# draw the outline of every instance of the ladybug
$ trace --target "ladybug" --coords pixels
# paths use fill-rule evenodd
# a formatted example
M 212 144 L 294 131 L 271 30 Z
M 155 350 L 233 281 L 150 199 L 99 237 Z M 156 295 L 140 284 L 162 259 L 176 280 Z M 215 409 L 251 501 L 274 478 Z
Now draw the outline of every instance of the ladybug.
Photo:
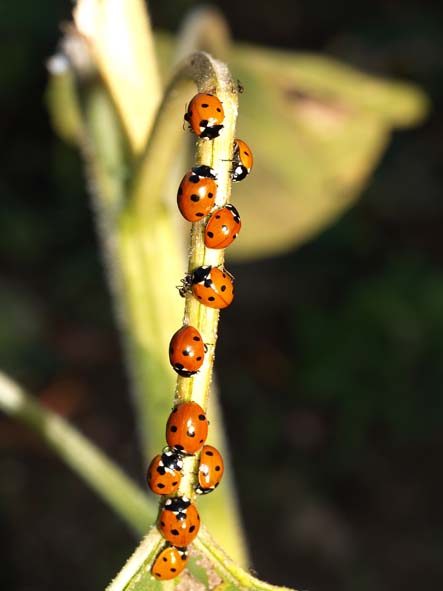
M 199 93 L 193 97 L 188 106 L 187 112 L 185 113 L 184 118 L 189 124 L 192 131 L 201 139 L 213 139 L 218 137 L 223 126 L 224 116 L 224 111 L 221 101 L 215 96 L 211 94 Z
M 167 580 L 172 579 L 179 575 L 184 569 L 188 561 L 188 556 L 186 547 L 180 547 L 168 546 L 159 553 L 152 566 L 151 572 L 156 579 L 163 580 Z
M 178 188 L 177 199 L 178 208 L 185 219 L 192 222 L 198 221 L 207 215 L 213 207 L 217 188 L 215 181 L 216 177 L 213 169 L 205 165 L 192 168 L 183 178 Z
M 250 172 L 253 166 L 253 155 L 248 145 L 243 141 L 239 139 L 235 139 L 234 144 L 232 179 L 233 182 L 238 182 L 244 179 Z
M 168 419 L 166 427 L 166 439 L 169 446 L 180 453 L 191 455 L 197 453 L 203 446 L 206 440 L 208 432 L 208 421 L 205 413 L 201 406 L 194 402 L 185 402 L 176 406 L 171 413 Z
M 198 479 L 199 483 L 195 489 L 198 494 L 207 494 L 216 488 L 219 484 L 222 478 L 224 471 L 224 464 L 223 459 L 219 451 L 214 447 L 206 444 L 201 451 L 198 473 Z
M 164 538 L 173 545 L 181 547 L 187 546 L 194 540 L 198 533 L 200 526 L 200 518 L 196 507 L 190 503 L 190 500 L 185 497 L 176 497 L 167 500 L 163 508 L 160 513 L 158 521 L 158 527 Z
M 207 266 L 201 266 L 185 279 L 185 284 L 189 286 L 194 296 L 203 304 L 209 307 L 219 309 L 225 308 L 231 304 L 233 300 L 233 282 L 230 275 L 217 267 Z
M 222 249 L 228 247 L 236 238 L 241 228 L 241 223 L 240 216 L 236 208 L 233 205 L 229 204 L 216 211 L 210 217 L 205 229 L 204 240 L 205 246 L 214 249 Z
M 167 449 L 160 455 L 155 456 L 150 465 L 147 472 L 147 481 L 152 493 L 163 495 L 168 495 L 177 491 L 181 481 L 181 471 L 183 464 L 181 456 L 174 450 Z
M 184 326 L 173 335 L 170 342 L 169 349 L 169 356 L 170 362 L 174 370 L 182 377 L 190 377 L 196 374 L 202 365 L 204 360 L 205 348 L 202 338 L 198 330 L 191 326 Z

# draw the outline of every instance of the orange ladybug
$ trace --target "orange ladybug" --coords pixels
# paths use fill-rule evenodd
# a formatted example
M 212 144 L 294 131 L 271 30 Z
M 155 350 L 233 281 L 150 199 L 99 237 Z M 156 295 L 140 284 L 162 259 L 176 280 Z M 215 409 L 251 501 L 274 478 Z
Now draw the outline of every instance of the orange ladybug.
M 216 177 L 213 169 L 205 165 L 192 168 L 183 178 L 179 186 L 177 196 L 177 204 L 180 211 L 184 218 L 192 223 L 200 220 L 208 214 L 214 205 L 217 188 L 215 181 Z
M 152 566 L 151 572 L 156 579 L 163 580 L 167 580 L 172 579 L 179 575 L 184 569 L 188 561 L 187 549 L 183 547 L 168 546 L 162 550 L 156 558 Z
M 167 500 L 159 515 L 158 524 L 159 529 L 165 539 L 175 546 L 187 546 L 194 540 L 198 533 L 200 526 L 200 518 L 196 508 L 187 497 L 176 497 Z
M 169 351 L 169 356 L 170 362 L 174 370 L 182 377 L 191 377 L 199 370 L 203 363 L 205 352 L 205 346 L 198 330 L 191 326 L 182 326 L 173 336 L 170 342 Z
M 185 281 L 189 285 L 194 296 L 203 304 L 209 307 L 219 309 L 225 308 L 231 304 L 234 296 L 233 291 L 233 282 L 230 275 L 226 271 L 221 270 L 217 267 L 207 266 L 203 266 L 196 269 Z
M 168 495 L 177 491 L 181 481 L 181 470 L 183 466 L 183 462 L 180 455 L 174 450 L 166 450 L 160 455 L 155 456 L 150 465 L 147 472 L 147 481 L 152 493 L 163 495 Z
M 188 106 L 187 112 L 185 113 L 184 118 L 189 124 L 192 131 L 199 137 L 203 139 L 213 139 L 219 136 L 220 132 L 223 127 L 224 115 L 223 107 L 221 102 L 215 95 L 203 93 L 198 93 L 193 97 Z
M 247 144 L 243 141 L 239 139 L 235 139 L 234 144 L 233 166 L 232 177 L 232 182 L 238 182 L 244 179 L 250 172 L 253 166 L 253 157 L 252 152 Z
M 166 439 L 169 446 L 180 453 L 192 455 L 198 452 L 203 446 L 206 440 L 208 432 L 208 421 L 205 413 L 201 406 L 195 402 L 185 402 L 176 406 L 171 413 L 168 419 L 166 427 Z
M 214 490 L 219 484 L 222 478 L 224 471 L 224 464 L 223 459 L 219 451 L 214 447 L 206 444 L 202 449 L 200 459 L 198 474 L 198 479 L 199 483 L 196 488 L 196 492 L 200 494 L 206 494 Z
M 209 219 L 205 229 L 204 242 L 208 248 L 217 249 L 227 248 L 236 238 L 241 228 L 241 223 L 240 216 L 236 208 L 232 205 L 228 204 L 213 213 Z

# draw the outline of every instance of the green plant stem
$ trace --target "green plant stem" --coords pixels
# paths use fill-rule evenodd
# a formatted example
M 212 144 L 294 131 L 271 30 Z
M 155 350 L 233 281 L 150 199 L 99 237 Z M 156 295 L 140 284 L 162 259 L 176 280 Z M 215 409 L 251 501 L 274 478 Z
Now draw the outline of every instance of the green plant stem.
M 90 442 L 73 427 L 59 416 L 41 406 L 17 384 L 5 375 L 0 372 L 0 409 L 10 416 L 24 423 L 36 432 L 51 449 L 103 498 L 111 508 L 124 519 L 137 534 L 144 533 L 148 524 L 153 522 L 157 510 L 156 506 L 132 481 L 95 446 Z
M 237 105 L 236 88 L 225 66 L 207 54 L 198 53 L 185 60 L 167 90 L 146 149 L 138 164 L 133 183 L 128 175 L 132 165 L 119 119 L 109 95 L 96 76 L 77 74 L 82 120 L 82 145 L 94 199 L 97 222 L 118 320 L 124 338 L 126 357 L 133 386 L 137 420 L 146 462 L 164 446 L 164 425 L 173 403 L 171 394 L 174 390 L 175 375 L 169 365 L 167 353 L 170 338 L 180 325 L 184 309 L 175 287 L 183 275 L 184 259 L 175 223 L 176 204 L 165 199 L 164 190 L 180 138 L 191 137 L 183 128 L 184 105 L 196 90 L 218 93 L 228 114 L 222 136 L 214 142 L 199 142 L 198 160 L 216 168 L 219 176 L 218 205 L 224 203 L 229 197 L 229 171 Z M 232 483 L 226 474 L 223 486 L 203 504 L 201 515 L 223 545 L 242 564 L 248 563 Z M 187 316 L 201 328 L 210 349 L 206 368 L 198 378 L 195 392 L 186 390 L 190 385 L 178 382 L 176 399 L 196 397 L 206 408 L 211 376 L 218 312 L 210 309 L 201 311 L 191 299 L 187 298 Z M 194 227 L 192 237 L 192 259 L 190 265 L 222 263 L 224 253 L 204 251 L 201 224 Z M 214 403 L 210 408 L 211 440 L 225 455 L 221 434 L 216 431 L 217 407 Z M 191 480 L 183 481 L 190 490 Z

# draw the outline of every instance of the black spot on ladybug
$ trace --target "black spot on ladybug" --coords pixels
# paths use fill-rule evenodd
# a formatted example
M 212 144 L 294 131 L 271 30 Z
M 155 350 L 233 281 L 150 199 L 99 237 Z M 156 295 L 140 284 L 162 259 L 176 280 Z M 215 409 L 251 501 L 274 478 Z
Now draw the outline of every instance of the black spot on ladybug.
M 198 361 L 199 361 L 203 358 L 200 356 L 199 356 L 195 359 Z
M 191 533 L 195 530 L 195 526 L 193 525 L 191 525 L 189 529 L 190 534 Z
M 176 571 L 176 569 L 171 567 L 170 570 L 171 572 L 175 573 Z
M 227 287 L 226 285 L 222 285 L 220 289 L 223 293 L 225 291 Z
M 213 198 L 213 193 L 212 192 L 208 192 L 208 198 Z
M 161 520 L 160 525 L 163 527 L 165 527 L 165 523 L 162 521 Z
M 215 471 L 220 471 L 221 469 L 221 468 L 218 464 L 215 468 Z
M 196 217 L 204 217 L 204 213 L 200 212 L 198 212 L 194 215 L 196 215 Z
M 156 486 L 160 489 L 166 488 L 165 487 L 165 485 L 161 483 L 160 483 Z
M 202 296 L 199 295 L 198 298 L 200 301 L 202 298 Z
M 166 471 L 164 466 L 158 466 L 156 470 L 159 474 L 163 476 L 163 474 L 164 476 Z
M 201 337 L 195 336 L 193 338 L 194 341 L 198 342 L 202 339 L 199 338 Z
M 175 433 L 176 431 L 177 433 L 177 426 L 173 425 L 172 427 L 171 425 L 170 431 Z
M 207 299 L 212 302 L 213 301 L 215 301 L 215 297 L 213 296 L 211 296 Z
M 190 196 L 190 200 L 194 202 L 198 202 L 200 199 L 199 195 L 193 194 Z
M 176 486 L 178 483 L 178 481 L 173 481 L 172 484 L 174 486 Z
M 167 562 L 167 558 L 165 557 L 163 557 L 163 561 L 166 562 Z
M 220 215 L 218 214 L 214 217 L 217 219 L 221 218 L 220 217 Z
M 187 556 L 186 554 L 182 554 L 181 557 L 181 558 L 183 561 L 187 560 Z
M 221 112 L 221 109 L 218 107 L 216 108 L 217 112 Z
M 179 535 L 179 531 L 175 529 L 172 529 L 170 533 L 175 536 L 178 536 Z
M 206 420 L 206 416 L 204 414 L 200 414 L 199 413 L 198 418 L 200 421 L 204 421 Z
M 189 176 L 189 181 L 195 184 L 197 184 L 200 180 L 199 176 L 194 174 Z
M 208 230 L 207 235 L 209 238 L 213 238 L 214 237 L 214 233 L 210 231 L 209 232 Z
M 183 356 L 188 356 L 190 355 L 190 351 L 187 349 L 186 349 L 182 351 Z
M 213 452 L 208 450 L 209 451 L 205 451 L 205 455 L 212 457 L 214 455 Z
M 206 103 L 202 103 L 201 106 L 203 108 L 208 108 L 209 106 L 210 105 Z

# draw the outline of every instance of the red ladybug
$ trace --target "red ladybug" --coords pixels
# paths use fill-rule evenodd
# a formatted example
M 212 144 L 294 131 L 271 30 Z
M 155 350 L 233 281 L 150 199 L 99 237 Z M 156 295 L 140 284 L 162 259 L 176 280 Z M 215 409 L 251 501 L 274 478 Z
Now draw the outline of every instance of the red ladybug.
M 150 488 L 155 494 L 168 495 L 177 491 L 181 481 L 181 471 L 183 464 L 181 457 L 175 450 L 166 450 L 160 455 L 155 456 L 150 465 L 147 472 L 147 481 Z
M 199 483 L 195 490 L 200 494 L 207 494 L 216 488 L 219 484 L 222 478 L 224 471 L 224 464 L 223 459 L 219 451 L 214 447 L 206 444 L 202 449 L 200 459 L 198 474 L 198 479 Z
M 252 152 L 247 144 L 243 141 L 239 139 L 235 139 L 234 144 L 233 166 L 232 177 L 232 182 L 237 182 L 243 180 L 250 172 L 253 166 L 253 157 Z
M 191 326 L 182 326 L 173 336 L 170 342 L 169 351 L 169 356 L 170 362 L 174 370 L 182 377 L 190 377 L 197 373 L 204 361 L 205 347 L 201 336 L 198 330 Z
M 241 223 L 240 216 L 237 210 L 233 205 L 229 204 L 214 212 L 209 219 L 205 229 L 204 241 L 206 246 L 213 249 L 222 249 L 228 247 L 236 238 L 241 228 Z
M 214 171 L 209 166 L 203 165 L 194 168 L 184 176 L 178 188 L 177 199 L 178 208 L 185 219 L 192 222 L 199 221 L 208 214 L 214 205 L 217 188 L 215 181 L 216 177 Z
M 208 421 L 205 413 L 200 405 L 194 402 L 185 402 L 176 406 L 171 413 L 168 419 L 166 427 L 166 439 L 169 446 L 180 453 L 181 452 L 192 455 L 199 451 L 205 443 L 208 432 Z
M 167 500 L 159 515 L 158 524 L 159 529 L 165 539 L 172 544 L 180 547 L 187 546 L 194 540 L 198 533 L 200 526 L 200 518 L 196 507 L 190 503 L 190 500 L 185 497 L 177 497 Z
M 225 308 L 231 304 L 233 300 L 233 282 L 230 275 L 226 271 L 221 270 L 217 267 L 207 266 L 203 266 L 198 268 L 189 276 L 185 279 L 185 283 L 189 285 L 194 296 L 203 304 L 209 307 L 219 309 Z
M 179 575 L 184 569 L 188 561 L 187 549 L 184 547 L 177 548 L 173 546 L 168 546 L 160 552 L 153 563 L 151 571 L 155 578 L 161 580 L 167 580 L 172 579 Z
M 192 131 L 199 137 L 203 139 L 213 139 L 219 136 L 220 132 L 223 127 L 224 116 L 224 112 L 222 104 L 218 98 L 211 94 L 199 93 L 193 97 L 189 104 L 184 118 L 189 124 Z

